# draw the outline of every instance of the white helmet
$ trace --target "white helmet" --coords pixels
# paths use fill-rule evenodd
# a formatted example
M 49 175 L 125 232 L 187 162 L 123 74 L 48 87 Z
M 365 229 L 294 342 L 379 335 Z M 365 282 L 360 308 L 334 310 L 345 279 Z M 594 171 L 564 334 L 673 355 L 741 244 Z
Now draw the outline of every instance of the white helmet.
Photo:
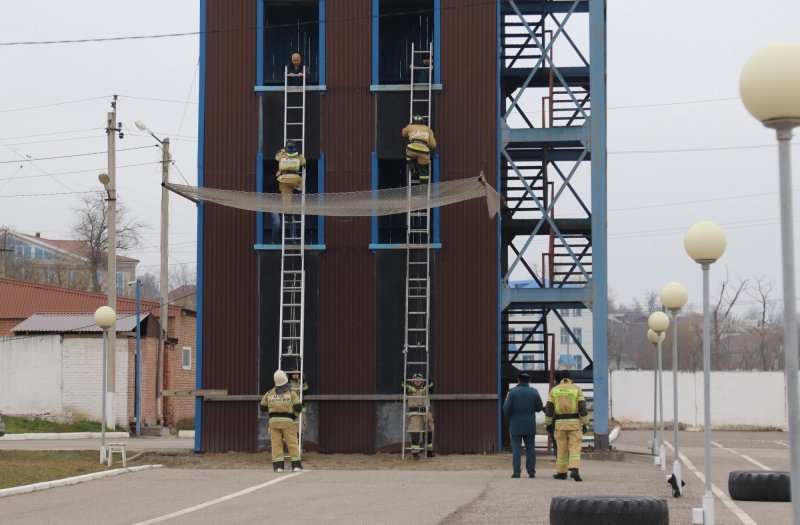
M 274 377 L 274 382 L 276 387 L 282 386 L 288 383 L 288 378 L 285 372 L 281 370 L 277 370 L 274 374 L 273 379 Z

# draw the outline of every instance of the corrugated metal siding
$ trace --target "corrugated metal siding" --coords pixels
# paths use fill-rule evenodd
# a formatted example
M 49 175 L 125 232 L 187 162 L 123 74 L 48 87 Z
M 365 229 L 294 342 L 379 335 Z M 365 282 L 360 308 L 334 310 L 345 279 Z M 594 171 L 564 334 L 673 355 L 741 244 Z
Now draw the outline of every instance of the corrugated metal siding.
M 374 309 L 375 279 L 372 257 L 367 248 L 370 241 L 370 218 L 328 218 L 326 224 L 326 251 L 321 260 L 320 275 L 320 326 L 319 391 L 324 394 L 367 394 L 375 392 L 375 330 Z M 370 157 L 373 146 L 373 101 L 369 89 L 371 69 L 371 0 L 337 0 L 326 2 L 327 16 L 326 46 L 328 91 L 322 101 L 323 151 L 326 156 L 326 192 L 344 192 L 370 189 Z M 320 451 L 369 452 L 375 449 L 375 405 L 371 402 L 325 402 L 320 405 L 319 433 Z
M 497 244 L 496 221 L 487 219 L 485 201 L 474 200 L 441 209 L 441 238 L 443 248 L 436 258 L 435 292 L 436 394 L 497 393 Z M 440 175 L 442 182 L 476 175 L 483 169 L 489 182 L 495 183 L 497 158 L 496 73 L 496 3 L 479 0 L 441 0 L 441 78 L 444 90 L 437 100 L 437 117 L 435 129 L 441 155 Z M 473 452 L 495 448 L 497 439 L 497 403 L 488 401 L 453 401 L 438 405 L 436 425 L 437 441 L 442 452 Z
M 203 388 L 226 388 L 230 394 L 258 394 L 257 355 L 258 344 L 257 259 L 253 249 L 255 238 L 255 213 L 210 204 L 205 206 L 203 255 L 206 271 L 203 276 Z M 204 132 L 205 140 L 204 165 L 205 186 L 255 192 L 255 171 L 258 142 L 258 115 L 257 98 L 253 91 L 256 80 L 256 43 L 257 7 L 255 0 L 207 0 L 205 112 Z M 201 449 L 205 451 L 255 451 L 257 447 L 257 409 L 253 403 L 207 403 L 203 404 Z

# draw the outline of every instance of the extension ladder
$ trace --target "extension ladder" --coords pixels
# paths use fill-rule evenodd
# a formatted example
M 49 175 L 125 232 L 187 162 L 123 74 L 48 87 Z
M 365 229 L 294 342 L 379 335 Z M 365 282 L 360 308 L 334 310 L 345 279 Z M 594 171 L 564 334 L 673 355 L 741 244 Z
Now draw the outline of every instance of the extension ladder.
M 432 383 L 430 377 L 429 341 L 430 301 L 430 207 L 423 210 L 411 210 L 412 187 L 420 185 L 420 181 L 413 178 L 411 168 L 407 166 L 407 181 L 409 206 L 407 212 L 407 262 L 405 316 L 403 405 L 403 434 L 402 459 L 408 449 L 427 458 L 428 450 L 427 445 L 429 432 L 430 390 Z M 432 56 L 433 49 L 416 51 L 412 43 L 411 60 L 410 103 L 409 123 L 413 114 L 422 116 L 426 124 L 430 126 L 432 94 L 431 84 L 433 70 L 432 66 L 416 67 L 416 59 L 421 60 L 424 55 Z M 411 390 L 412 376 L 418 372 L 423 378 L 422 388 Z M 408 428 L 411 417 L 423 418 L 422 430 Z M 427 70 L 427 83 L 416 83 L 416 72 L 421 69 Z M 430 198 L 430 184 L 426 184 L 428 201 Z M 414 438 L 422 449 L 412 447 Z M 411 445 L 406 442 L 409 437 L 413 440 Z
M 302 404 L 304 379 L 303 372 L 304 337 L 305 274 L 304 264 L 305 224 L 306 170 L 303 166 L 301 200 L 303 206 L 300 214 L 281 214 L 281 275 L 279 341 L 279 356 L 278 367 L 290 376 L 295 372 L 300 374 L 299 388 L 295 390 Z M 288 140 L 294 141 L 300 154 L 304 153 L 306 84 L 306 69 L 303 65 L 302 86 L 289 86 L 288 65 L 285 69 L 284 100 L 284 147 Z M 299 445 L 302 449 L 302 412 L 297 421 Z

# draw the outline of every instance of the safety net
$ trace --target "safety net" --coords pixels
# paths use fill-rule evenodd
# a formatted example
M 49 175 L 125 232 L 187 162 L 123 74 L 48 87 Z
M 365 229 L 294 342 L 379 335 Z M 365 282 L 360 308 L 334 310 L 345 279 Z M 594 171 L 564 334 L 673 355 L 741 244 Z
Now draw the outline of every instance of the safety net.
M 433 208 L 477 198 L 485 198 L 489 217 L 493 218 L 500 210 L 502 197 L 489 185 L 482 174 L 474 178 L 404 187 L 354 192 L 286 195 L 278 193 L 263 193 L 228 190 L 164 183 L 167 189 L 195 202 L 210 202 L 225 206 L 254 211 L 327 216 L 376 216 L 389 215 Z

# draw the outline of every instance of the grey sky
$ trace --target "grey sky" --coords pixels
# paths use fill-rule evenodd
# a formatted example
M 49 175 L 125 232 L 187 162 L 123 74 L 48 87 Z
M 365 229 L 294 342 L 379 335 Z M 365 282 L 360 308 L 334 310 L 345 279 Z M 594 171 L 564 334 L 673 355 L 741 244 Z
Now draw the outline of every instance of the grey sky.
M 700 304 L 700 270 L 683 251 L 683 233 L 698 220 L 716 221 L 728 234 L 728 251 L 712 269 L 713 284 L 728 270 L 733 278 L 766 275 L 780 289 L 777 159 L 774 134 L 747 115 L 738 97 L 738 75 L 745 60 L 759 47 L 777 41 L 796 41 L 800 4 L 789 0 L 765 0 L 757 3 L 729 1 L 679 1 L 666 4 L 633 0 L 608 0 L 608 128 L 609 286 L 622 302 L 677 279 L 689 288 L 690 302 Z M 44 237 L 67 238 L 77 195 L 3 197 L 17 195 L 98 190 L 97 174 L 106 166 L 104 122 L 111 94 L 119 93 L 118 118 L 130 131 L 118 149 L 154 145 L 154 140 L 134 128 L 134 120 L 143 119 L 158 135 L 172 138 L 178 170 L 171 173 L 174 181 L 196 184 L 198 36 L 88 43 L 0 46 L 0 59 L 6 73 L 0 87 L 0 162 L 21 161 L 0 164 L 0 223 L 28 233 L 41 232 Z M 87 1 L 3 0 L 0 6 L 0 42 L 72 39 L 192 32 L 199 30 L 198 0 Z M 119 197 L 136 217 L 150 223 L 143 248 L 128 254 L 141 259 L 141 272 L 157 271 L 159 261 L 160 153 L 156 147 L 118 153 L 118 165 L 153 163 L 118 170 Z M 178 197 L 171 198 L 171 264 L 195 263 L 195 206 Z M 99 155 L 29 162 L 23 156 L 38 158 L 101 151 Z M 53 104 L 39 109 L 11 110 Z

